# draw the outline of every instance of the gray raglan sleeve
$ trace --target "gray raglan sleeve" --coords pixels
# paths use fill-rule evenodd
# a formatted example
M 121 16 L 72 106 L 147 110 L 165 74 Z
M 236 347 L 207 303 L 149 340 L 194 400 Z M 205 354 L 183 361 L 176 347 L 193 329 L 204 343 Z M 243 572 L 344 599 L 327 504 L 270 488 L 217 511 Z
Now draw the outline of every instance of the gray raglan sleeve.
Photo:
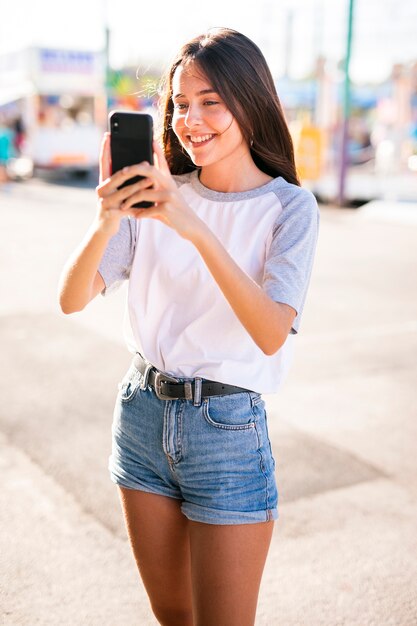
M 131 269 L 134 256 L 139 225 L 135 218 L 128 216 L 121 220 L 119 231 L 110 241 L 103 256 L 98 270 L 104 281 L 105 287 L 101 293 L 104 296 L 114 291 L 120 286 L 123 281 L 129 279 Z M 186 174 L 173 177 L 178 187 L 189 181 L 190 174 Z
M 100 263 L 98 270 L 104 281 L 105 287 L 101 293 L 103 296 L 117 289 L 123 281 L 129 279 L 136 243 L 136 219 L 129 217 L 125 217 L 121 221 L 118 233 L 111 238 Z
M 297 314 L 294 320 L 290 333 L 294 335 L 298 332 L 312 270 L 318 235 L 320 216 L 318 206 L 314 195 L 309 191 L 291 184 L 287 189 L 281 191 L 278 196 L 282 206 L 282 210 L 273 228 L 271 244 L 267 252 L 262 286 L 264 290 L 274 301 L 288 304 L 296 310 Z

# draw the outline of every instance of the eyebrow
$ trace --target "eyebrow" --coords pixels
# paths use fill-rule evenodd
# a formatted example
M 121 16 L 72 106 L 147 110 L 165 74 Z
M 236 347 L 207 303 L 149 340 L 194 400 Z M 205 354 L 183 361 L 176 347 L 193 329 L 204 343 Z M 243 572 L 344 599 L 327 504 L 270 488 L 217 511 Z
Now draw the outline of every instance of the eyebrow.
M 205 89 L 198 92 L 197 91 L 197 95 L 202 95 L 212 93 L 217 93 L 216 91 L 210 88 L 211 89 Z M 186 97 L 184 94 L 180 93 L 179 93 L 172 96 L 173 99 L 178 98 Z

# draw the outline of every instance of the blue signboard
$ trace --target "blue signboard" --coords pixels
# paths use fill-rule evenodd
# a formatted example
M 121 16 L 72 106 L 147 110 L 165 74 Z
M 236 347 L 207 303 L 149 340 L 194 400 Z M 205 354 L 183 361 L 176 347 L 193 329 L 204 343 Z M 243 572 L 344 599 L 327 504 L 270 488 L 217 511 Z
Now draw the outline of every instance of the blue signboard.
M 86 74 L 92 74 L 94 71 L 94 52 L 84 51 L 58 50 L 56 49 L 39 49 L 41 70 L 45 72 L 56 72 L 61 73 L 66 72 Z

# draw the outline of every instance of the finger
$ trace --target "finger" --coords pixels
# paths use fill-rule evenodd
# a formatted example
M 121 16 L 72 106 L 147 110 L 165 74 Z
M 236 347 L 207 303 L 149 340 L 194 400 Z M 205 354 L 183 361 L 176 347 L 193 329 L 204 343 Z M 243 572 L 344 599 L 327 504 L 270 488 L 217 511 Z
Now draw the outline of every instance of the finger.
M 128 216 L 129 216 L 133 217 L 137 219 L 141 217 L 143 212 L 144 213 L 145 213 L 150 210 L 147 208 L 130 208 L 126 210 L 124 210 L 124 213 Z
M 165 174 L 170 174 L 169 167 L 162 148 L 155 139 L 153 142 L 153 147 L 154 153 L 156 158 L 157 168 Z
M 176 184 L 171 175 L 170 172 L 164 173 L 159 170 L 154 166 L 145 162 L 140 164 L 130 166 L 128 171 L 129 171 L 130 176 L 139 175 L 151 178 L 157 187 L 165 188 L 177 189 Z
M 165 218 L 163 212 L 166 205 L 163 203 L 161 203 L 156 206 L 145 208 L 131 208 L 126 211 L 126 214 L 136 219 L 145 218 L 154 218 L 162 220 Z
M 133 194 L 129 199 L 125 201 L 122 207 L 123 211 L 130 209 L 133 205 L 139 202 L 146 201 L 156 203 L 168 203 L 173 201 L 172 192 L 165 190 L 145 189 Z
M 98 187 L 96 191 L 100 197 L 104 197 L 115 191 L 122 186 L 123 183 L 136 176 L 139 175 L 137 171 L 136 173 L 133 168 L 137 166 L 130 166 L 118 171 L 114 174 L 102 182 Z
M 134 184 L 128 185 L 119 190 L 112 193 L 104 197 L 104 203 L 113 206 L 119 206 L 126 200 L 132 196 L 132 195 L 141 190 L 149 187 L 152 185 L 152 181 L 149 179 L 143 179 Z
M 99 167 L 99 177 L 100 183 L 107 179 L 111 174 L 111 166 L 110 143 L 110 133 L 105 132 L 102 140 L 100 152 Z

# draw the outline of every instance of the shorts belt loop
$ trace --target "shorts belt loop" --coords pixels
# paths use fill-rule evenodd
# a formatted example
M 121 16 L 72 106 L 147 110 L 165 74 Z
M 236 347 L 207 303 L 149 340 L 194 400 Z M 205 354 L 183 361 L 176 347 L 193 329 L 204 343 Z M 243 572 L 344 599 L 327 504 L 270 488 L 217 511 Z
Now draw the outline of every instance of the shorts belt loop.
M 149 363 L 147 363 L 145 369 L 145 370 L 142 376 L 142 380 L 140 385 L 140 389 L 145 391 L 148 385 L 149 374 L 151 369 L 152 369 L 152 365 Z
M 194 389 L 194 403 L 193 401 L 194 406 L 199 406 L 201 405 L 202 385 L 202 378 L 198 377 L 197 377 L 193 380 L 195 380 Z
M 185 399 L 188 400 L 193 400 L 192 383 L 190 382 L 186 382 L 184 383 Z

